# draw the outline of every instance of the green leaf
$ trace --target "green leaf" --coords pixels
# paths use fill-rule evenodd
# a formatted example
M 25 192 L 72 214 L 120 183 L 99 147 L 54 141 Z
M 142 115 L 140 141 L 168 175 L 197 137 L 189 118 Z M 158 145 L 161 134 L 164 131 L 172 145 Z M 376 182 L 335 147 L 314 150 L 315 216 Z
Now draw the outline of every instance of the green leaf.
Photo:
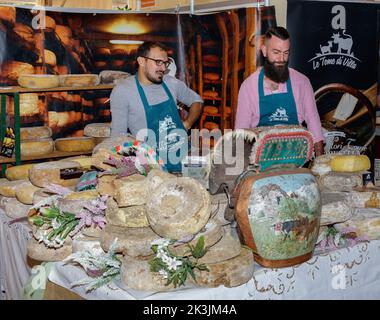
M 41 216 L 35 215 L 37 216 L 30 217 L 29 220 L 30 223 L 40 227 L 41 226 L 45 223 L 45 221 Z
M 207 252 L 204 250 L 205 240 L 203 235 L 201 236 L 200 236 L 193 251 L 192 250 L 192 255 L 196 258 L 198 259 L 202 257 Z

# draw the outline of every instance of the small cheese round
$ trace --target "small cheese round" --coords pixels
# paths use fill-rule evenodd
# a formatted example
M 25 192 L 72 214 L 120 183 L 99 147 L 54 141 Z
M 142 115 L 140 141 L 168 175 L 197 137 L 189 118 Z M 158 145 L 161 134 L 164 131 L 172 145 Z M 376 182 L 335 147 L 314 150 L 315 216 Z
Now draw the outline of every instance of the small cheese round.
M 90 137 L 71 137 L 69 138 L 64 138 L 56 139 L 55 142 L 55 149 L 61 151 L 69 152 L 84 151 L 82 152 L 92 151 L 96 144 L 94 138 Z
M 40 156 L 45 155 L 52 152 L 54 149 L 54 142 L 51 138 L 47 138 L 45 139 L 27 140 L 21 141 L 20 145 L 21 153 L 22 156 Z
M 11 181 L 18 180 L 28 180 L 29 178 L 29 169 L 35 164 L 23 164 L 25 165 L 20 165 L 7 168 L 5 175 L 8 180 L 13 180 Z

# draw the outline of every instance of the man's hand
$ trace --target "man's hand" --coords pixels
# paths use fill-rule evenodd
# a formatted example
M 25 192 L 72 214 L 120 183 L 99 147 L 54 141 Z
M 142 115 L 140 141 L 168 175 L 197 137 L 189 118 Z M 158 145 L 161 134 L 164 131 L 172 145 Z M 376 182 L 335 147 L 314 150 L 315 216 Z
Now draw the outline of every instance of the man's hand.
M 198 119 L 202 112 L 203 107 L 201 103 L 197 102 L 194 102 L 190 107 L 188 117 L 183 122 L 183 124 L 186 130 L 189 130 L 195 122 Z
M 320 142 L 316 142 L 314 145 L 315 157 L 320 156 L 324 154 L 324 150 L 323 141 L 318 141 Z

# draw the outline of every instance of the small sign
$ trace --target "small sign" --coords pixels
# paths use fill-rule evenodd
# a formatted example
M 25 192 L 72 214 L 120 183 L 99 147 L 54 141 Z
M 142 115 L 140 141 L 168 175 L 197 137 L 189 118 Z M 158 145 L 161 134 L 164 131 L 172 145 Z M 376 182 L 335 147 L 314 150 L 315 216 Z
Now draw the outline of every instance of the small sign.
M 13 154 L 15 146 L 15 136 L 14 129 L 11 127 L 7 127 L 5 135 L 3 141 L 1 151 L 1 155 L 5 157 L 11 158 Z
M 373 187 L 374 185 L 374 176 L 372 172 L 364 172 L 362 176 L 363 187 Z
M 83 174 L 85 171 L 81 168 L 80 168 L 74 167 L 76 168 L 71 168 L 61 169 L 60 172 L 60 179 L 67 180 L 71 179 L 80 178 Z

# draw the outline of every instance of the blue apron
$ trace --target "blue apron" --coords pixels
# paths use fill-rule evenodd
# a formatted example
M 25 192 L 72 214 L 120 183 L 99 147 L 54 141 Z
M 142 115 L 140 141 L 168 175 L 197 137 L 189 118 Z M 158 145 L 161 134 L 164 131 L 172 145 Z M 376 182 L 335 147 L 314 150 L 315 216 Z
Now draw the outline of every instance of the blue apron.
M 287 87 L 287 92 L 267 95 L 264 95 L 264 73 L 263 68 L 259 75 L 258 85 L 259 87 L 259 102 L 260 120 L 258 126 L 290 125 L 299 124 L 296 105 L 295 100 L 293 94 L 291 83 L 289 78 L 286 83 Z
M 175 102 L 166 84 L 162 81 L 162 85 L 169 99 L 154 105 L 149 105 L 149 104 L 143 89 L 136 75 L 135 79 L 139 94 L 143 104 L 146 116 L 147 126 L 155 135 L 156 140 L 148 139 L 148 141 L 158 141 L 158 144 L 150 146 L 156 148 L 157 153 L 164 162 L 166 169 L 170 172 L 182 172 L 182 165 L 181 161 L 187 154 L 188 147 L 187 134 L 179 115 Z

